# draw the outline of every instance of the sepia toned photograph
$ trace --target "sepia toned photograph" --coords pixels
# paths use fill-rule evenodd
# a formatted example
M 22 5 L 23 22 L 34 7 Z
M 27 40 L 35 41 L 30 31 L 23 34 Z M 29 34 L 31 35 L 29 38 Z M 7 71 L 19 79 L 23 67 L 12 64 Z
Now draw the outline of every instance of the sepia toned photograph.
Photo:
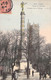
M 51 0 L 0 0 L 0 80 L 51 80 Z

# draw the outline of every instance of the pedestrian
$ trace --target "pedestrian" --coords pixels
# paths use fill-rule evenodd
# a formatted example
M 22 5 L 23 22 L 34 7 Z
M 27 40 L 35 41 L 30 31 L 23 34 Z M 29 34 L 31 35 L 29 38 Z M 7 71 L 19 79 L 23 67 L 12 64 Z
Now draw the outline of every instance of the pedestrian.
M 19 79 L 18 78 L 18 72 L 19 71 L 15 70 L 15 80 Z
M 39 73 L 40 76 L 40 80 L 41 78 L 41 71 L 40 74 Z
M 44 78 L 46 79 L 46 71 L 44 74 Z
M 15 72 L 13 72 L 12 75 L 12 80 L 15 80 Z
M 34 71 L 32 71 L 32 76 L 34 76 Z

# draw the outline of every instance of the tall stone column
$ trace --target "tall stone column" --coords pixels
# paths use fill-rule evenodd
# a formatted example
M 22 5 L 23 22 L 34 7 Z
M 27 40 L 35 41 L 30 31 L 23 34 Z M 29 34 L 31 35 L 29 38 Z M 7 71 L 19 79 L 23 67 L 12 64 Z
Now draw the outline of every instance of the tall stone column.
M 20 14 L 21 16 L 21 20 L 20 33 L 21 38 L 20 41 L 20 50 L 21 50 L 20 54 L 22 57 L 22 49 L 23 37 L 25 25 L 25 18 L 24 5 L 24 1 L 23 3 L 22 1 L 21 6 L 22 9 Z M 22 59 L 22 58 L 21 57 L 21 59 Z
M 21 36 L 21 47 L 22 49 L 22 44 L 23 38 L 23 34 L 25 26 L 25 17 L 24 6 L 24 2 L 22 2 L 21 5 L 22 10 L 20 16 L 21 14 L 21 34 L 20 32 Z

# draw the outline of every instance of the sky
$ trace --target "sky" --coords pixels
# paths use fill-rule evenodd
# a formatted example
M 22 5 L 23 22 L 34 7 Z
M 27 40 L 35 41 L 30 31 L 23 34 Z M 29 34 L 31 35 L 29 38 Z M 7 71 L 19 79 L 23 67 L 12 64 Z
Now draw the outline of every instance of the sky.
M 21 5 L 20 5 L 22 1 L 26 4 L 24 5 L 25 17 L 25 29 L 27 26 L 28 19 L 31 24 L 36 23 L 34 24 L 39 24 L 40 28 L 40 33 L 43 37 L 44 35 L 47 43 L 51 43 L 51 0 L 12 0 L 13 4 L 13 7 L 11 11 L 13 13 L 9 14 L 0 14 L 0 30 L 2 31 L 6 31 L 4 32 L 9 31 L 10 31 L 14 29 L 20 29 L 20 24 L 21 18 L 20 20 L 21 16 L 20 17 L 21 9 Z

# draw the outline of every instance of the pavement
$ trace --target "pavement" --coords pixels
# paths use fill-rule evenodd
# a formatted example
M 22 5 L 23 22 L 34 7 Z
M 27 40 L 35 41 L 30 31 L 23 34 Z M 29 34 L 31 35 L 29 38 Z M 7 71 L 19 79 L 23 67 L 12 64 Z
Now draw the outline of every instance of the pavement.
M 30 75 L 29 79 L 27 79 L 27 76 L 23 74 L 18 76 L 18 79 L 16 80 L 35 80 L 39 80 L 39 73 L 35 73 L 33 77 L 31 76 Z M 11 75 L 8 75 L 6 79 L 7 80 L 11 80 Z M 45 79 L 42 78 L 41 80 L 51 80 L 47 74 L 47 78 Z M 1 77 L 0 77 L 0 80 L 3 78 Z

